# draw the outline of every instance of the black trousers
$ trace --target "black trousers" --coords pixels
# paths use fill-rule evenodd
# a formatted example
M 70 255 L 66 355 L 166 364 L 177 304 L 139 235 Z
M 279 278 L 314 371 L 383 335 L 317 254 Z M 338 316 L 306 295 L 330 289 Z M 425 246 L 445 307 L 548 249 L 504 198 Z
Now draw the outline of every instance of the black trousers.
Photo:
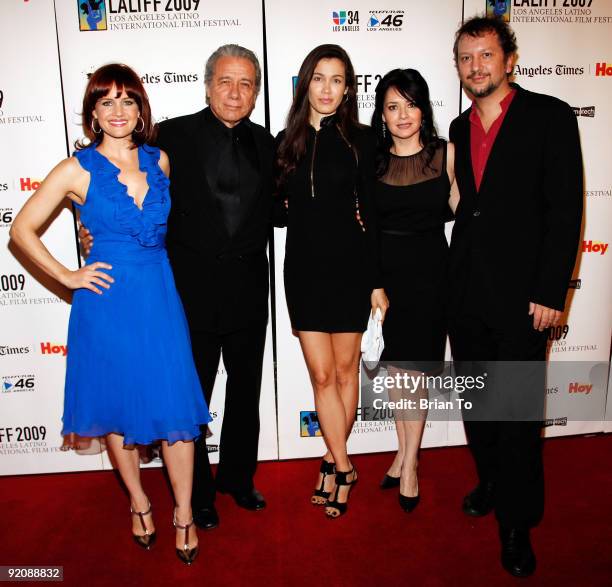
M 547 331 L 540 332 L 533 329 L 533 317 L 528 315 L 528 308 L 521 314 L 509 317 L 502 312 L 495 314 L 473 308 L 465 308 L 450 318 L 449 333 L 456 374 L 476 376 L 501 365 L 502 393 L 498 397 L 503 405 L 501 411 L 497 400 L 491 402 L 486 390 L 479 396 L 490 405 L 474 417 L 464 411 L 464 423 L 469 446 L 474 458 L 480 483 L 495 482 L 495 511 L 499 524 L 506 527 L 527 528 L 535 526 L 542 518 L 544 506 L 544 489 L 541 432 L 543 423 L 532 416 L 543 411 L 545 392 L 545 366 Z M 516 418 L 504 419 L 504 414 L 512 413 L 512 404 L 502 402 L 504 394 L 506 398 L 515 392 L 518 399 L 514 403 L 524 407 L 527 401 L 532 408 L 529 419 Z M 510 361 L 532 369 L 527 384 L 504 370 Z M 488 412 L 496 416 L 485 422 Z M 472 397 L 478 402 L 478 394 L 474 393 Z
M 195 363 L 207 402 L 209 406 L 221 354 L 227 374 L 224 414 L 219 445 L 220 458 L 215 481 L 209 460 L 204 427 L 202 436 L 195 442 L 195 455 L 192 503 L 194 510 L 213 505 L 217 488 L 223 491 L 244 492 L 252 489 L 257 463 L 260 423 L 259 418 L 259 403 L 264 349 L 267 322 L 227 334 L 191 331 L 191 339 Z

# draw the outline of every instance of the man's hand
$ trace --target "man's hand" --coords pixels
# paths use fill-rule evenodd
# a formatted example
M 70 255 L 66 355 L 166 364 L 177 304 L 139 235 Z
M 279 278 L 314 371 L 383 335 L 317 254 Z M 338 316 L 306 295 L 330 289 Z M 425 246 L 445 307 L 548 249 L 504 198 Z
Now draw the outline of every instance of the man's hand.
M 374 316 L 377 308 L 380 308 L 381 313 L 382 317 L 381 322 L 383 322 L 385 318 L 386 312 L 389 306 L 389 302 L 384 289 L 380 288 L 381 289 L 373 289 L 371 296 L 371 308 L 372 316 Z
M 559 322 L 563 312 L 531 302 L 529 303 L 529 315 L 533 315 L 533 327 L 537 330 L 542 331 L 552 326 L 556 326 Z
M 79 228 L 78 234 L 81 253 L 84 258 L 88 257 L 91 251 L 93 244 L 93 237 L 89 231 L 85 226 L 81 224 Z

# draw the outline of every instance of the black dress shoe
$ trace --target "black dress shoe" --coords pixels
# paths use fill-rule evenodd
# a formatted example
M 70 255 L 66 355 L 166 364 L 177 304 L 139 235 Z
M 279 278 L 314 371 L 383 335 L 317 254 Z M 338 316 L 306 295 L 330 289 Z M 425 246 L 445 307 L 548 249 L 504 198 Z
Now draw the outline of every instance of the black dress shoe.
M 215 507 L 213 505 L 193 510 L 193 519 L 196 526 L 201 529 L 208 530 L 218 527 L 219 523 L 219 517 Z
M 263 510 L 267 505 L 261 493 L 254 488 L 249 491 L 241 492 L 225 491 L 221 489 L 217 489 L 222 493 L 228 493 L 233 497 L 237 505 L 248 510 L 255 511 Z
M 480 483 L 471 493 L 464 497 L 462 508 L 463 512 L 469 516 L 478 517 L 484 516 L 491 512 L 494 506 L 494 500 L 495 488 L 494 483 L 489 481 L 489 482 Z
M 380 483 L 380 489 L 389 489 L 399 487 L 400 483 L 400 477 L 395 477 L 385 474 L 384 478 Z
M 419 503 L 420 499 L 420 495 L 412 497 L 403 496 L 400 492 L 398 495 L 400 507 L 406 512 L 409 513 L 415 509 Z
M 536 565 L 536 559 L 530 542 L 529 529 L 505 528 L 500 528 L 501 552 L 501 560 L 503 568 L 512 575 L 516 577 L 528 577 L 535 571 Z

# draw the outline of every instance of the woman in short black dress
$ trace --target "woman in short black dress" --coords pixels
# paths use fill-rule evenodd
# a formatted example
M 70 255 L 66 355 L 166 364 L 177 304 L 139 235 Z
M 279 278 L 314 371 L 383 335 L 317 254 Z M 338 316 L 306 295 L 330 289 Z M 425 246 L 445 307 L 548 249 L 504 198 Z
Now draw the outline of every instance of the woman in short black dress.
M 443 365 L 446 336 L 446 277 L 448 246 L 444 231 L 445 222 L 450 219 L 458 200 L 458 192 L 454 176 L 454 146 L 437 137 L 427 83 L 415 69 L 396 69 L 385 75 L 376 88 L 376 105 L 371 123 L 378 136 L 377 171 L 374 204 L 377 215 L 381 281 L 389 298 L 390 306 L 383 327 L 385 346 L 382 358 L 391 373 L 399 371 L 415 375 L 439 372 Z M 425 412 L 395 410 L 398 439 L 398 452 L 382 483 L 383 488 L 400 487 L 399 500 L 404 510 L 411 511 L 418 504 L 417 457 L 425 421 Z M 409 391 L 408 397 L 427 397 L 423 388 Z
M 338 45 L 322 45 L 311 51 L 300 68 L 295 96 L 287 120 L 287 128 L 279 134 L 277 155 L 279 198 L 286 203 L 287 234 L 284 273 L 286 296 L 292 327 L 297 332 L 313 386 L 317 413 L 327 450 L 320 468 L 320 476 L 311 503 L 326 506 L 326 514 L 333 518 L 345 513 L 349 490 L 358 477 L 347 455 L 346 442 L 354 421 L 358 397 L 360 342 L 371 308 L 380 307 L 384 314 L 387 304 L 385 292 L 377 286 L 374 271 L 366 269 L 369 233 L 359 223 L 356 213 L 360 204 L 367 228 L 367 194 L 363 186 L 372 185 L 375 142 L 372 130 L 359 124 L 357 118 L 356 85 L 353 67 L 346 52 Z

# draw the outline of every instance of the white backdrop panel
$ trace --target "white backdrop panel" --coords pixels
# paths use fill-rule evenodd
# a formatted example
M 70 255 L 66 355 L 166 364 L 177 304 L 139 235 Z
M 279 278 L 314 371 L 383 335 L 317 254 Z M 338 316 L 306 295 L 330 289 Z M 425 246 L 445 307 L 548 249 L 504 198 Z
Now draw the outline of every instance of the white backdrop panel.
M 26 263 L 19 251 L 8 249 L 8 233 L 13 218 L 46 175 L 66 154 L 61 88 L 52 2 L 11 2 L 3 2 L 0 20 L 0 48 L 3 58 L 0 94 L 0 281 L 0 475 L 96 469 L 101 463 L 99 455 L 83 457 L 62 450 L 61 421 L 65 359 L 64 353 L 69 307 L 65 301 L 69 293 Z M 60 208 L 55 220 L 42 237 L 47 248 L 66 266 L 76 269 L 77 261 L 72 214 L 68 208 Z M 16 31 L 28 31 L 27 43 L 16 40 Z

